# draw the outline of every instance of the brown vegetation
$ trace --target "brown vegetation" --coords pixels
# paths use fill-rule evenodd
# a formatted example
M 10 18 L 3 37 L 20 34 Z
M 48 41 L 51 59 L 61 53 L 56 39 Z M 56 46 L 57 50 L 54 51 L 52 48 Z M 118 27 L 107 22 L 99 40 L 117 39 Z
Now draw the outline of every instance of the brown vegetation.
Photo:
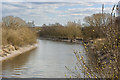
M 71 38 L 82 37 L 81 29 L 81 25 L 77 24 L 79 23 L 71 22 L 67 22 L 69 23 L 65 26 L 62 26 L 62 25 L 58 23 L 47 26 L 44 25 L 39 34 L 40 34 L 41 37 L 49 37 L 62 38 L 60 37 Z
M 87 44 L 83 43 L 85 47 L 86 52 L 88 56 L 87 61 L 88 59 L 88 63 L 87 64 L 86 60 L 81 53 L 82 52 L 74 52 L 77 59 L 76 68 L 75 66 L 75 71 L 71 70 L 68 67 L 67 69 L 73 73 L 75 77 L 80 78 L 81 78 L 81 72 L 83 72 L 84 78 L 114 78 L 118 79 L 120 76 L 120 44 L 120 30 L 120 22 L 119 18 L 116 18 L 110 15 L 103 18 L 104 14 L 93 14 L 92 16 L 88 17 L 85 18 L 86 23 L 87 27 L 84 27 L 82 30 L 84 40 L 85 39 L 93 39 L 93 44 L 89 43 Z M 91 34 L 85 34 L 87 33 L 93 33 Z M 86 32 L 89 31 L 91 32 Z
M 17 17 L 7 16 L 9 17 L 5 17 L 3 18 L 2 29 L 2 45 L 8 45 L 9 44 L 14 45 L 21 46 L 34 43 L 36 42 L 36 37 L 37 39 L 36 34 L 30 27 L 27 27 L 29 26 L 25 23 L 26 22 L 21 19 Z

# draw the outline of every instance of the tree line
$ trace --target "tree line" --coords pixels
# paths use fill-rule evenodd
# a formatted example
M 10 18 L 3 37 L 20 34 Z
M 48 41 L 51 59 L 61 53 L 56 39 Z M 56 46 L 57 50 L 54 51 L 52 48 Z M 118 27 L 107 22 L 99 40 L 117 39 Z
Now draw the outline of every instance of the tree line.
M 81 29 L 81 25 L 77 24 L 79 23 L 73 22 L 68 22 L 66 26 L 60 25 L 62 24 L 57 23 L 49 25 L 43 25 L 43 26 L 39 34 L 40 34 L 40 38 L 41 36 L 44 37 L 53 37 L 57 38 L 61 37 L 65 38 L 65 37 L 69 38 L 73 38 L 80 37 L 82 36 Z
M 102 13 L 97 13 L 95 14 L 94 14 L 90 16 L 86 16 L 84 19 L 84 24 L 80 24 L 82 23 L 80 21 L 76 22 L 75 21 L 73 22 L 68 22 L 67 25 L 63 25 L 59 23 L 51 24 L 49 25 L 43 24 L 41 31 L 39 33 L 40 37 L 61 37 L 76 38 L 83 38 L 85 40 L 89 39 L 93 39 L 102 37 L 106 37 L 104 35 L 100 30 L 100 29 L 103 25 L 107 25 L 105 26 L 109 25 L 109 24 L 111 21 L 111 15 L 108 13 L 100 14 Z

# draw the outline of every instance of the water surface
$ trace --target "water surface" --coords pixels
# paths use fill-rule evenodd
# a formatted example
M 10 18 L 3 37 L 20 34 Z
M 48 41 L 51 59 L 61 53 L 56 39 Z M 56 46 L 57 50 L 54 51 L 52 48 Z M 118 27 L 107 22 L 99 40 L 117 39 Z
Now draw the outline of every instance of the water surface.
M 65 76 L 65 74 L 70 75 L 72 74 L 64 67 L 66 66 L 70 68 L 71 69 L 73 69 L 75 65 L 76 61 L 75 55 L 73 54 L 74 50 L 77 50 L 83 52 L 84 50 L 84 48 L 82 44 L 78 44 L 72 43 L 62 42 L 46 40 L 38 40 L 38 48 L 21 55 L 18 56 L 8 61 L 3 62 L 2 68 L 3 76 L 3 77 L 7 77 L 24 78 L 64 78 Z

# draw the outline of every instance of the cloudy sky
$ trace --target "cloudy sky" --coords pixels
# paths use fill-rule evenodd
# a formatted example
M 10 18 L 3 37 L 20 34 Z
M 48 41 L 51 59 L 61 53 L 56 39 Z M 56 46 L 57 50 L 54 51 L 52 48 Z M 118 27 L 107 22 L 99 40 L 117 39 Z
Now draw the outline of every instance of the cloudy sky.
M 100 13 L 101 11 L 101 6 L 104 2 L 105 6 L 105 8 L 104 12 L 111 12 L 111 9 L 114 4 L 117 4 L 118 0 L 101 0 L 97 1 L 89 0 L 70 0 L 72 1 L 66 0 L 38 0 L 34 0 L 34 2 L 31 0 L 27 0 L 23 2 L 23 0 L 6 0 L 2 1 L 2 17 L 9 16 L 14 16 L 19 17 L 26 21 L 26 22 L 30 21 L 34 21 L 35 23 L 35 25 L 40 26 L 43 24 L 52 24 L 58 22 L 64 25 L 69 21 L 76 21 L 81 20 L 82 23 L 85 16 L 89 16 L 93 14 L 94 13 Z

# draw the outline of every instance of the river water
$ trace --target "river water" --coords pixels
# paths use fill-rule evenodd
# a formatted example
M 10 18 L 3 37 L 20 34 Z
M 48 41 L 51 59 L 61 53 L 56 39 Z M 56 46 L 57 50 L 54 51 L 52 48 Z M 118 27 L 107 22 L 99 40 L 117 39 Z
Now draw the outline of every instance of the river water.
M 76 63 L 76 59 L 74 54 L 74 50 L 81 51 L 82 53 L 84 52 L 84 48 L 82 44 L 78 44 L 65 42 L 61 42 L 48 40 L 40 40 L 39 38 L 38 43 L 38 48 L 35 49 L 24 54 L 18 56 L 14 58 L 7 61 L 3 62 L 2 67 L 2 71 L 3 77 L 7 77 L 12 78 L 10 77 L 21 78 L 64 78 L 65 76 L 65 74 L 69 76 L 73 74 L 72 73 L 68 71 L 65 67 L 66 66 L 70 68 L 70 69 L 74 69 Z

